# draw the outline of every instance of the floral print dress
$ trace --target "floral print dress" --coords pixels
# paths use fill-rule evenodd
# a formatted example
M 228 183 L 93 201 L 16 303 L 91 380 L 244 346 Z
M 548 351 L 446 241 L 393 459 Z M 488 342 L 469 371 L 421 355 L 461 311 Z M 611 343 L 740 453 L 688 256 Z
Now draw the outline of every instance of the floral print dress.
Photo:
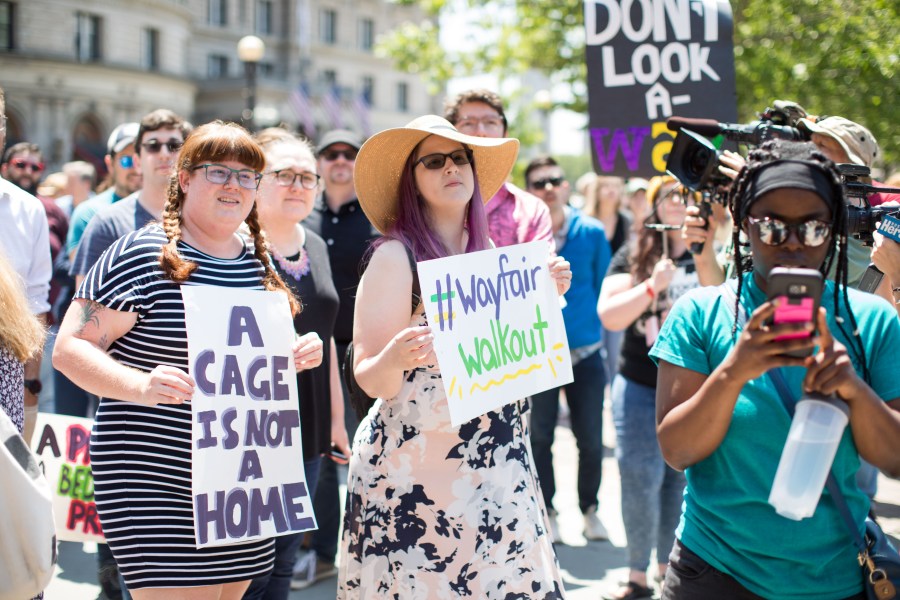
M 546 512 L 538 486 L 520 402 L 509 405 L 457 427 L 451 427 L 448 405 L 438 370 L 431 368 L 411 371 L 395 399 L 377 401 L 357 430 L 350 465 L 340 563 L 338 598 L 425 600 L 455 598 L 550 600 L 564 597 L 557 560 L 548 531 Z M 411 326 L 426 325 L 422 313 L 413 316 Z

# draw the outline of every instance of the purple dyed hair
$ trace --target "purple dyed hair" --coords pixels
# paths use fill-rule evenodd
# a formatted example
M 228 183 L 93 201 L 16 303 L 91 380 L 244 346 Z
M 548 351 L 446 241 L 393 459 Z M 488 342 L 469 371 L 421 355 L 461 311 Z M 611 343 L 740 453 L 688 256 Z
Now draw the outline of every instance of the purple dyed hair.
M 411 249 L 417 261 L 429 260 L 449 256 L 450 252 L 434 233 L 428 221 L 427 205 L 420 200 L 414 179 L 415 158 L 419 145 L 409 154 L 401 175 L 398 193 L 399 197 L 397 218 L 384 237 L 380 238 L 373 243 L 372 251 L 388 240 L 396 239 Z M 474 191 L 467 207 L 466 224 L 469 234 L 466 253 L 491 248 L 490 244 L 487 219 L 478 182 L 477 170 L 473 160 Z

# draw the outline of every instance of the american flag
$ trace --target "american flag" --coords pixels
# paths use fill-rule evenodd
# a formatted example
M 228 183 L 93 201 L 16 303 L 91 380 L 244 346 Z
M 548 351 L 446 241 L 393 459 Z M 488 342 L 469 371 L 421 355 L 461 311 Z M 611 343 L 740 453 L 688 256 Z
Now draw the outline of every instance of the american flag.
M 353 110 L 357 113 L 360 126 L 364 137 L 368 138 L 372 133 L 370 113 L 370 106 L 364 95 L 361 93 L 355 95 L 353 99 Z
M 317 130 L 313 113 L 313 108 L 309 98 L 304 88 L 301 85 L 289 94 L 289 102 L 296 115 L 306 137 L 311 139 L 315 139 L 317 135 Z
M 320 98 L 323 107 L 331 122 L 332 127 L 336 129 L 340 129 L 344 128 L 341 103 L 336 90 L 332 88 Z

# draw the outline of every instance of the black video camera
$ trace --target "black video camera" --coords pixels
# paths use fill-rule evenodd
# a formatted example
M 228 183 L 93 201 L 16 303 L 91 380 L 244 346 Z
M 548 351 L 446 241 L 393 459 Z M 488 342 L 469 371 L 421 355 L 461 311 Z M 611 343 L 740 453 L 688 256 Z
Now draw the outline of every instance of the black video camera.
M 780 108 L 767 108 L 760 116 L 759 120 L 746 124 L 719 123 L 713 120 L 672 117 L 666 122 L 669 128 L 678 131 L 667 161 L 666 171 L 692 191 L 699 192 L 718 189 L 730 183 L 730 179 L 718 172 L 718 159 L 721 153 L 705 136 L 721 135 L 735 142 L 757 146 L 771 139 L 805 141 L 809 139 L 808 134 L 792 125 L 796 118 L 788 111 Z M 724 199 L 724 194 L 718 193 L 713 195 Z
M 872 207 L 868 199 L 871 194 L 882 192 L 889 193 L 900 193 L 900 189 L 896 188 L 878 187 L 871 185 L 870 169 L 866 166 L 854 164 L 838 164 L 844 191 L 844 201 L 847 219 L 847 234 L 861 241 L 863 245 L 871 247 L 874 243 L 873 232 L 877 231 L 877 224 L 886 215 L 897 216 L 900 212 L 900 208 L 893 206 L 880 206 Z

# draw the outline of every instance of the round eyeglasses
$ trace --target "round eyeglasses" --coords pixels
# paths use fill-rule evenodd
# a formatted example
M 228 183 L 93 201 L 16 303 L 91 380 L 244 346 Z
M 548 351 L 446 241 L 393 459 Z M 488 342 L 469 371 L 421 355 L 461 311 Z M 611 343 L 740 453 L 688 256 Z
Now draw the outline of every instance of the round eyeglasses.
M 199 169 L 204 169 L 206 178 L 210 183 L 224 185 L 231 179 L 233 174 L 241 188 L 256 190 L 262 177 L 262 173 L 249 169 L 232 169 L 224 165 L 212 163 L 195 166 L 190 170 L 195 171 Z
M 309 172 L 295 172 L 289 169 L 267 172 L 274 176 L 278 185 L 284 187 L 292 187 L 296 181 L 300 182 L 301 187 L 308 190 L 312 190 L 317 188 L 321 177 L 317 174 Z

